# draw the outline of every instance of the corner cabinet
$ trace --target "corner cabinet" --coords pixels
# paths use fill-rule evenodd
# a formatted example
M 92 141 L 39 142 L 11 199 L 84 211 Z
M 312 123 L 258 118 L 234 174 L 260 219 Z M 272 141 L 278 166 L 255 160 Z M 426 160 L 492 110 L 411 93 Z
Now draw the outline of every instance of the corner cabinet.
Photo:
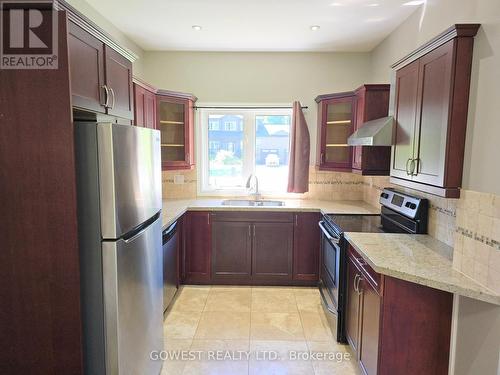
M 389 104 L 390 85 L 382 84 L 366 84 L 351 92 L 321 95 L 316 98 L 318 105 L 317 166 L 319 170 L 350 172 L 366 175 L 389 175 L 391 150 L 390 146 L 349 146 L 347 142 L 349 137 L 357 130 L 361 128 L 365 122 L 387 116 Z
M 388 116 L 390 89 L 390 85 L 386 84 L 368 84 L 360 87 L 354 91 L 356 100 L 356 113 L 353 131 L 356 131 L 361 128 L 365 122 Z M 391 152 L 391 146 L 353 146 L 352 172 L 364 175 L 389 175 Z
M 337 94 L 317 96 L 316 101 L 318 104 L 318 146 L 317 165 L 320 170 L 345 171 L 351 171 L 352 157 L 352 147 L 347 145 L 347 139 L 353 133 L 355 117 L 355 97 L 353 92 L 346 92 Z
M 70 21 L 69 26 L 68 45 L 70 65 L 70 73 L 72 97 L 72 105 L 80 109 L 102 113 L 127 119 L 133 119 L 132 62 L 79 26 Z
M 395 120 L 396 124 L 395 144 L 392 149 L 391 170 L 391 183 L 445 197 L 459 198 L 463 167 L 473 46 L 473 39 L 480 25 L 469 25 L 455 25 L 392 67 L 396 70 Z
M 449 293 L 376 273 L 350 245 L 348 253 L 347 295 L 346 308 L 346 335 L 349 343 L 364 374 L 368 375 L 405 374 L 409 375 L 430 374 L 439 375 L 448 373 L 451 327 L 452 304 L 453 296 Z
M 150 87 L 146 85 L 141 82 L 134 80 L 133 91 L 134 89 L 134 125 L 141 127 L 144 127 L 152 129 L 156 129 L 156 89 Z
M 192 169 L 194 165 L 194 104 L 197 98 L 191 95 L 159 90 L 156 99 L 157 113 L 156 120 L 157 124 L 156 128 L 161 131 L 161 147 L 162 169 L 167 170 Z

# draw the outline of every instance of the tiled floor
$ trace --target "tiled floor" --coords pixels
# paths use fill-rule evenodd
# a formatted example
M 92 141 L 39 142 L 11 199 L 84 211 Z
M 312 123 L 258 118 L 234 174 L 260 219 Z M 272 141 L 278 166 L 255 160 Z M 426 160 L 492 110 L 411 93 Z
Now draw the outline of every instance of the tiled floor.
M 224 287 L 186 286 L 181 289 L 171 310 L 166 317 L 164 324 L 165 346 L 166 353 L 183 353 L 191 358 L 164 361 L 162 375 L 178 374 L 191 375 L 268 375 L 275 374 L 312 375 L 359 374 L 356 364 L 347 346 L 337 344 L 329 328 L 320 303 L 320 296 L 317 288 L 265 287 Z M 316 358 L 311 359 L 310 353 L 316 354 Z M 318 353 L 325 357 L 318 359 Z M 221 361 L 214 356 L 222 356 Z

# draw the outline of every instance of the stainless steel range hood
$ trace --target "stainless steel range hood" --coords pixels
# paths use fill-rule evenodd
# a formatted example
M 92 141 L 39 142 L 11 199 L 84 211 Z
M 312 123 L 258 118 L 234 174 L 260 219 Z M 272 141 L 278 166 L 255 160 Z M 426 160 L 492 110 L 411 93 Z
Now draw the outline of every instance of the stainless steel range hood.
M 359 129 L 349 137 L 347 143 L 352 146 L 391 146 L 393 142 L 394 118 L 391 116 L 385 117 L 370 121 L 364 123 L 360 129 Z

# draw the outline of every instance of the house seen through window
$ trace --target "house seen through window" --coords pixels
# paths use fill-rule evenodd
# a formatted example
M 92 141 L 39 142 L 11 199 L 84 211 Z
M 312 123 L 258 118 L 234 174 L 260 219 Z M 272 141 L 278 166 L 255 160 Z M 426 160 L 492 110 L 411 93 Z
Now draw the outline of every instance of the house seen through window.
M 282 193 L 286 192 L 288 173 L 291 114 L 291 110 L 255 111 L 246 110 L 235 112 L 230 112 L 218 110 L 211 110 L 201 115 L 202 128 L 201 137 L 202 147 L 204 154 L 201 159 L 202 170 L 201 177 L 202 192 L 246 193 L 245 183 L 251 174 L 257 176 L 259 183 L 259 190 L 263 193 Z

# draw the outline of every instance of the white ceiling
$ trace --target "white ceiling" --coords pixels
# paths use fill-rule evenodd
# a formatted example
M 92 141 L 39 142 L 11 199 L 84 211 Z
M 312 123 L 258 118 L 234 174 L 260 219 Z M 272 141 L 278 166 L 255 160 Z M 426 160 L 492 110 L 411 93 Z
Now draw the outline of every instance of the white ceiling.
M 418 6 L 405 4 L 410 0 L 153 0 L 87 0 L 92 6 L 141 47 L 146 50 L 229 51 L 370 51 L 413 12 Z M 193 25 L 203 26 L 201 31 L 192 30 Z M 309 29 L 313 25 L 319 25 L 320 29 L 316 31 Z

